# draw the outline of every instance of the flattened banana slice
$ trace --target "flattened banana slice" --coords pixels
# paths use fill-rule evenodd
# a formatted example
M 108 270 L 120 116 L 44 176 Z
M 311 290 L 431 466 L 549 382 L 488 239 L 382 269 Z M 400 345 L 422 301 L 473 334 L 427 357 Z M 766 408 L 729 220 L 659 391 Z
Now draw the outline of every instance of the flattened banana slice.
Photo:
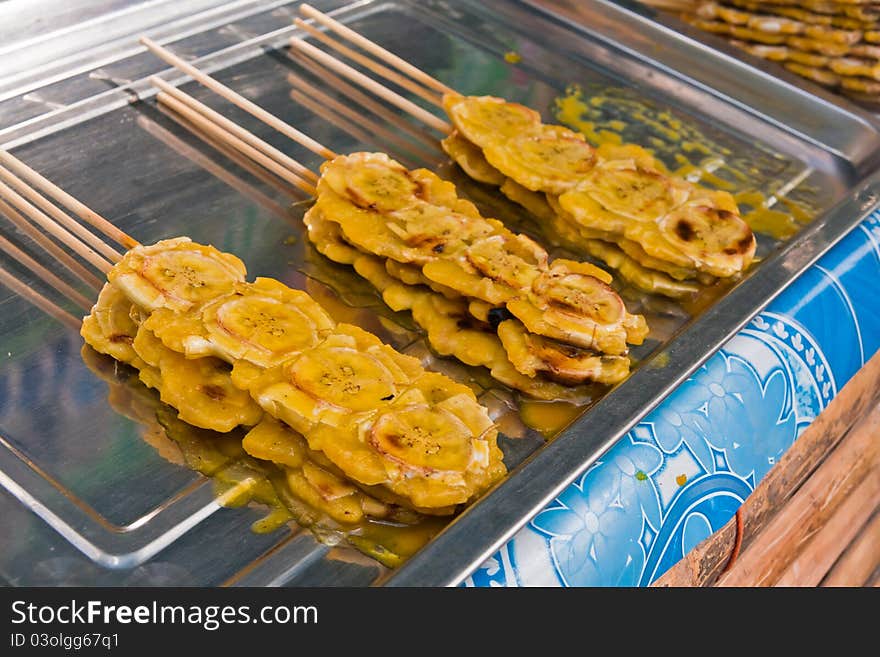
M 354 326 L 340 324 L 323 342 L 249 383 L 253 395 L 265 410 L 305 434 L 319 425 L 338 426 L 347 418 L 372 415 L 391 400 L 424 371 L 419 361 L 399 353 L 383 343 L 375 336 Z
M 182 237 L 161 241 L 149 246 L 138 246 L 128 251 L 118 263 L 108 272 L 108 280 L 125 294 L 132 303 L 148 311 L 164 308 L 182 312 L 229 291 L 235 283 L 245 281 L 246 271 L 244 264 L 233 255 L 219 251 L 213 247 L 194 243 L 189 238 Z
M 122 292 L 107 282 L 99 294 L 98 298 L 89 315 L 84 318 L 80 333 L 86 343 L 98 352 L 111 356 L 120 361 L 137 367 L 139 359 L 132 346 L 138 327 L 131 318 L 130 311 L 132 304 Z
M 555 339 L 573 345 L 615 355 L 627 354 L 627 343 L 640 344 L 649 332 L 643 316 L 629 314 L 620 298 L 609 285 L 610 277 L 602 270 L 589 264 L 557 259 L 547 272 L 542 273 L 532 285 L 533 294 L 507 302 L 507 309 L 533 333 Z
M 707 199 L 698 199 L 686 204 L 667 215 L 660 223 L 660 230 L 665 238 L 696 262 L 700 270 L 722 278 L 730 277 L 744 270 L 754 257 L 756 242 L 754 235 L 746 222 L 737 214 L 721 207 Z
M 541 126 L 541 118 L 539 113 L 532 109 L 522 105 L 508 102 L 504 99 L 490 96 L 462 96 L 455 94 L 445 94 L 443 100 L 444 109 L 459 132 L 469 141 L 484 149 L 492 143 L 512 138 L 522 134 L 536 131 Z
M 238 287 L 237 292 L 209 304 L 201 312 L 211 350 L 230 361 L 242 359 L 267 367 L 286 357 L 312 347 L 333 329 L 334 323 L 321 307 L 305 292 L 292 289 L 273 279 L 257 278 L 253 284 Z
M 434 385 L 434 400 L 430 402 L 423 389 L 411 387 L 366 422 L 350 421 L 346 431 L 338 430 L 334 432 L 326 425 L 307 435 L 310 445 L 322 451 L 348 476 L 367 485 L 382 484 L 394 493 L 404 496 L 420 507 L 442 507 L 468 502 L 480 494 L 506 473 L 497 443 L 497 432 L 487 414 L 467 387 L 447 380 L 442 398 L 437 400 L 438 391 Z
M 458 298 L 462 296 L 460 292 L 454 289 L 431 280 L 426 277 L 420 268 L 410 265 L 406 265 L 390 259 L 385 261 L 386 271 L 393 277 L 408 285 L 424 285 L 450 299 Z
M 466 174 L 473 179 L 483 183 L 499 186 L 504 183 L 506 176 L 499 171 L 489 163 L 480 148 L 462 136 L 456 129 L 448 136 L 441 141 L 441 145 L 450 158 L 463 169 Z
M 530 190 L 559 194 L 577 187 L 596 163 L 595 149 L 584 141 L 580 134 L 559 126 L 548 126 L 535 133 L 526 133 L 501 141 L 495 141 L 484 148 L 485 159 L 496 169 Z
M 301 467 L 304 462 L 311 458 L 311 453 L 305 440 L 299 433 L 268 415 L 264 415 L 260 422 L 245 435 L 242 442 L 242 447 L 247 453 L 255 458 L 294 468 Z
M 548 202 L 547 195 L 530 190 L 510 178 L 505 178 L 500 190 L 508 199 L 522 206 L 529 212 L 537 218 L 545 222 L 553 222 L 556 217 L 554 210 Z
M 215 356 L 232 363 L 241 359 L 262 367 L 270 367 L 285 358 L 314 346 L 333 329 L 334 323 L 324 310 L 305 292 L 294 290 L 273 279 L 258 278 L 252 283 L 240 283 L 235 285 L 232 292 L 220 296 L 200 309 L 188 313 L 154 312 L 145 323 L 169 348 L 184 353 L 188 357 Z
M 579 190 L 593 199 L 606 210 L 637 221 L 654 222 L 686 201 L 690 194 L 690 186 L 683 181 L 668 177 L 660 171 L 644 167 L 635 160 L 613 160 L 600 163 L 586 176 Z M 565 199 L 561 197 L 560 202 L 563 208 L 575 215 L 572 208 L 567 207 Z
M 321 209 L 314 205 L 305 214 L 303 219 L 307 229 L 309 239 L 317 248 L 319 252 L 334 261 L 345 264 L 352 264 L 360 254 L 359 250 L 348 243 L 345 239 L 339 224 L 326 220 Z
M 133 346 L 138 355 L 148 366 L 140 368 L 140 378 L 147 385 L 158 390 L 162 401 L 177 410 L 179 419 L 195 426 L 220 432 L 228 432 L 240 425 L 251 426 L 257 423 L 262 415 L 262 411 L 247 392 L 233 385 L 230 376 L 230 366 L 217 358 L 205 358 L 187 359 L 181 354 L 169 349 L 147 329 L 142 326 L 134 339 Z
M 347 156 L 339 157 L 321 164 L 322 178 L 335 193 L 348 199 L 359 208 L 383 212 L 400 209 L 411 205 L 420 191 L 420 186 L 411 176 L 407 169 L 383 153 L 354 153 Z
M 548 253 L 535 242 L 526 236 L 515 234 L 502 227 L 493 225 L 496 233 L 474 241 L 455 258 L 444 257 L 425 264 L 421 269 L 425 277 L 434 283 L 456 290 L 462 295 L 482 300 L 494 305 L 499 305 L 528 289 L 539 272 L 547 268 Z
M 421 513 L 433 515 L 449 515 L 455 512 L 455 506 L 427 508 L 415 506 L 409 499 L 392 492 L 383 486 L 360 486 L 354 488 L 351 481 L 344 478 L 344 474 L 321 452 L 310 449 L 303 435 L 270 416 L 265 415 L 262 420 L 245 435 L 242 445 L 247 453 L 257 459 L 269 461 L 286 467 L 288 486 L 292 493 L 340 522 L 352 522 L 357 515 L 406 522 L 417 522 L 419 517 L 407 518 L 396 507 L 402 507 Z M 334 501 L 349 497 L 356 499 L 358 505 L 354 510 L 347 502 L 334 509 L 328 508 Z
M 575 385 L 589 381 L 593 381 L 606 384 L 615 384 L 626 378 L 630 370 L 630 362 L 627 357 L 603 355 L 587 350 L 575 348 L 543 337 L 530 334 L 518 320 L 505 320 L 498 325 L 498 335 L 512 364 L 522 373 L 530 377 L 534 377 L 539 374 L 545 374 L 551 379 L 567 385 Z
M 582 248 L 593 257 L 598 259 L 617 271 L 621 278 L 636 288 L 672 298 L 683 298 L 694 294 L 700 290 L 700 286 L 695 283 L 673 279 L 665 273 L 653 270 L 643 266 L 637 261 L 629 256 L 616 245 L 599 240 L 591 239 L 586 239 L 581 242 Z

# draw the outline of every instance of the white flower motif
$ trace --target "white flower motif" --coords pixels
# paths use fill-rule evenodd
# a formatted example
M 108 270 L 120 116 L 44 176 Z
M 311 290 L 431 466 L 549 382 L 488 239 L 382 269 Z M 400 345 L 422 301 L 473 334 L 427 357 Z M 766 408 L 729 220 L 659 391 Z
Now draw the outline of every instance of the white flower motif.
M 813 366 L 815 363 L 815 351 L 812 347 L 805 352 L 805 359 L 808 365 Z
M 490 557 L 479 567 L 486 571 L 487 576 L 493 576 L 498 573 L 500 569 L 500 565 L 498 560 L 494 557 Z
M 776 322 L 773 326 L 773 332 L 781 339 L 785 339 L 789 337 L 789 333 L 786 330 L 784 325 L 780 322 Z
M 799 352 L 803 351 L 803 347 L 804 348 L 801 335 L 797 333 L 792 336 L 791 344 L 794 349 Z

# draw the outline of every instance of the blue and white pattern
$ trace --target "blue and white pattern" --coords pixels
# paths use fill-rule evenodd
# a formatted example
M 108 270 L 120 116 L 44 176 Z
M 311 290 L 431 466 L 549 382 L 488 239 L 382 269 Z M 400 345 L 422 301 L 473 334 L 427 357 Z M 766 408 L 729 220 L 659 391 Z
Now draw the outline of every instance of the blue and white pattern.
M 880 277 L 880 212 L 875 212 L 787 289 L 550 504 L 497 553 L 465 580 L 464 586 L 644 586 L 653 582 L 702 540 L 729 521 L 742 502 L 852 375 L 880 348 L 880 309 L 874 289 Z

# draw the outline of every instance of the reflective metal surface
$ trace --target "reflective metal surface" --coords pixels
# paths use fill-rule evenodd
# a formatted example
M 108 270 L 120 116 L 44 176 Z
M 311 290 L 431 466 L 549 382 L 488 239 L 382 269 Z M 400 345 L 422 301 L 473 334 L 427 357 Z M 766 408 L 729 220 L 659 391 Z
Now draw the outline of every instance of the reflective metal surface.
M 643 361 L 636 372 L 549 443 L 518 421 L 517 400 L 506 391 L 488 390 L 481 397 L 505 423 L 504 450 L 509 467 L 526 462 L 394 574 L 355 551 L 318 542 L 309 532 L 294 528 L 256 535 L 249 526 L 262 516 L 258 508 L 219 508 L 209 480 L 167 459 L 149 443 L 144 425 L 113 408 L 109 385 L 82 361 L 78 332 L 3 288 L 0 292 L 0 518 L 0 574 L 14 584 L 100 583 L 286 585 L 377 584 L 454 585 L 600 454 L 797 274 L 862 217 L 876 200 L 876 185 L 859 182 L 880 150 L 880 136 L 860 112 L 794 92 L 781 81 L 753 79 L 761 92 L 730 100 L 727 81 L 753 81 L 722 54 L 693 48 L 684 38 L 604 1 L 579 3 L 573 18 L 590 24 L 590 30 L 522 2 L 364 2 L 347 5 L 328 1 L 315 4 L 378 42 L 464 93 L 493 93 L 537 108 L 550 119 L 553 102 L 573 82 L 592 94 L 613 88 L 701 133 L 736 160 L 753 162 L 765 197 L 787 186 L 805 190 L 819 212 L 844 202 L 783 245 L 763 235 L 759 240 L 763 260 L 746 280 L 696 319 L 681 309 L 636 298 L 632 301 L 658 329 L 636 356 Z M 300 196 L 256 177 L 157 110 L 147 78 L 165 66 L 136 46 L 137 29 L 131 26 L 96 70 L 79 70 L 79 63 L 22 87 L 0 86 L 0 144 L 143 242 L 184 234 L 238 254 L 248 265 L 250 276 L 269 275 L 309 291 L 335 315 L 374 331 L 399 348 L 463 379 L 476 373 L 431 356 L 406 318 L 391 314 L 353 273 L 316 257 L 302 233 Z M 183 18 L 177 34 L 146 19 L 143 27 L 228 85 L 339 152 L 382 149 L 410 164 L 437 167 L 446 158 L 412 131 L 384 122 L 391 135 L 349 134 L 291 99 L 288 73 L 310 77 L 284 50 L 297 3 L 249 2 Z M 190 82 L 186 90 L 314 168 L 318 159 Z M 516 220 L 518 228 L 540 236 L 540 230 L 498 196 L 455 177 L 489 212 Z M 3 255 L 0 264 L 76 318 L 83 312 Z M 4 221 L 0 232 L 68 281 L 71 274 Z M 692 76 L 714 69 L 719 91 Z M 524 57 L 515 68 L 502 59 L 512 49 Z M 626 138 L 646 138 L 634 122 Z M 77 288 L 92 299 L 96 291 L 78 281 Z

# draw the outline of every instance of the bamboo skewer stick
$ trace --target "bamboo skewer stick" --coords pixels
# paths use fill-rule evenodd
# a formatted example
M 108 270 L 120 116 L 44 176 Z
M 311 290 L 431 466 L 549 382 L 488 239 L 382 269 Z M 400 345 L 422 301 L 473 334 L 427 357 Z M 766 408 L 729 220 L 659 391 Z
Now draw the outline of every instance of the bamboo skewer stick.
M 217 124 L 172 97 L 160 92 L 158 96 L 158 100 L 204 132 L 234 148 L 277 175 L 308 193 L 313 195 L 316 191 L 314 185 L 301 178 L 287 168 L 246 143 Z
M 20 281 L 13 275 L 0 266 L 0 283 L 6 286 L 12 291 L 26 299 L 34 305 L 61 322 L 78 331 L 81 325 L 81 321 L 48 299 Z
M 445 134 L 452 132 L 452 126 L 438 117 L 393 91 L 314 46 L 294 36 L 290 41 L 291 46 L 297 49 L 323 65 L 369 90 L 381 98 L 403 110 L 427 125 Z
M 342 36 L 366 51 L 396 68 L 422 84 L 443 94 L 448 93 L 456 93 L 452 89 L 416 67 L 370 40 L 338 22 L 334 19 L 305 3 L 300 6 L 301 14 L 318 22 Z
M 66 228 L 95 250 L 112 262 L 118 262 L 121 258 L 121 254 L 111 247 L 96 235 L 74 220 L 31 187 L 2 166 L 0 166 L 0 178 L 16 190 L 29 201 Z
M 35 188 L 43 192 L 49 197 L 54 199 L 66 207 L 78 216 L 127 249 L 137 247 L 139 243 L 75 198 L 7 152 L 0 149 L 0 163 L 16 173 Z
M 138 122 L 144 130 L 170 147 L 223 182 L 277 215 L 286 218 L 286 213 L 284 207 L 228 170 L 194 147 L 151 120 L 140 116 Z M 235 150 L 227 148 L 164 106 L 160 106 L 160 111 L 210 146 L 217 150 L 253 175 L 268 183 L 271 187 L 280 189 L 290 196 L 302 193 L 298 189 L 290 187 L 283 181 L 261 168 L 256 166 Z
M 298 89 L 291 92 L 292 97 L 299 102 L 299 95 L 298 91 L 303 93 L 325 109 L 332 110 L 336 114 L 347 118 L 350 122 L 360 125 L 382 139 L 393 144 L 399 149 L 412 152 L 424 160 L 433 160 L 432 155 L 414 144 L 409 143 L 383 126 L 326 94 L 295 74 L 288 73 L 288 82 Z M 320 111 L 316 112 L 320 115 Z
M 288 56 L 323 82 L 338 91 L 345 97 L 349 98 L 364 108 L 406 132 L 426 147 L 442 155 L 444 151 L 439 147 L 437 139 L 425 130 L 406 120 L 382 104 L 357 89 L 348 82 L 344 80 L 315 61 L 296 51 L 289 51 Z
M 438 107 L 442 109 L 442 100 L 437 94 L 416 83 L 411 79 L 403 76 L 394 71 L 351 49 L 297 17 L 294 21 L 295 25 L 308 33 L 313 37 L 344 56 L 405 89 Z
M 0 249 L 64 295 L 87 312 L 93 304 L 83 295 L 35 260 L 4 237 L 0 236 Z
M 70 255 L 41 232 L 16 210 L 0 198 L 0 212 L 8 218 L 12 223 L 69 270 L 96 290 L 102 286 L 103 282 L 77 261 L 73 259 Z
M 295 128 L 188 63 L 165 48 L 157 44 L 148 38 L 142 37 L 139 41 L 154 54 L 170 65 L 183 72 L 224 98 L 277 130 L 313 152 L 325 158 L 330 159 L 336 156 L 334 152 L 306 135 Z
M 178 88 L 171 85 L 155 75 L 149 81 L 164 92 L 197 112 L 210 119 L 241 140 L 291 170 L 299 176 L 314 182 L 318 182 L 318 177 L 315 173 L 287 155 L 219 113 L 184 92 Z
M 376 134 L 369 129 L 360 127 L 362 124 L 348 121 L 332 109 L 293 88 L 290 92 L 290 96 L 293 101 L 305 107 L 346 132 L 362 143 L 368 144 L 373 142 L 376 138 Z M 414 164 L 405 155 L 399 158 L 406 167 L 411 168 Z
M 75 236 L 53 220 L 5 184 L 0 181 L 0 195 L 4 196 L 8 201 L 31 220 L 38 224 L 75 252 L 97 268 L 103 273 L 107 273 L 112 267 L 112 263 L 106 260 L 87 245 L 77 240 Z

